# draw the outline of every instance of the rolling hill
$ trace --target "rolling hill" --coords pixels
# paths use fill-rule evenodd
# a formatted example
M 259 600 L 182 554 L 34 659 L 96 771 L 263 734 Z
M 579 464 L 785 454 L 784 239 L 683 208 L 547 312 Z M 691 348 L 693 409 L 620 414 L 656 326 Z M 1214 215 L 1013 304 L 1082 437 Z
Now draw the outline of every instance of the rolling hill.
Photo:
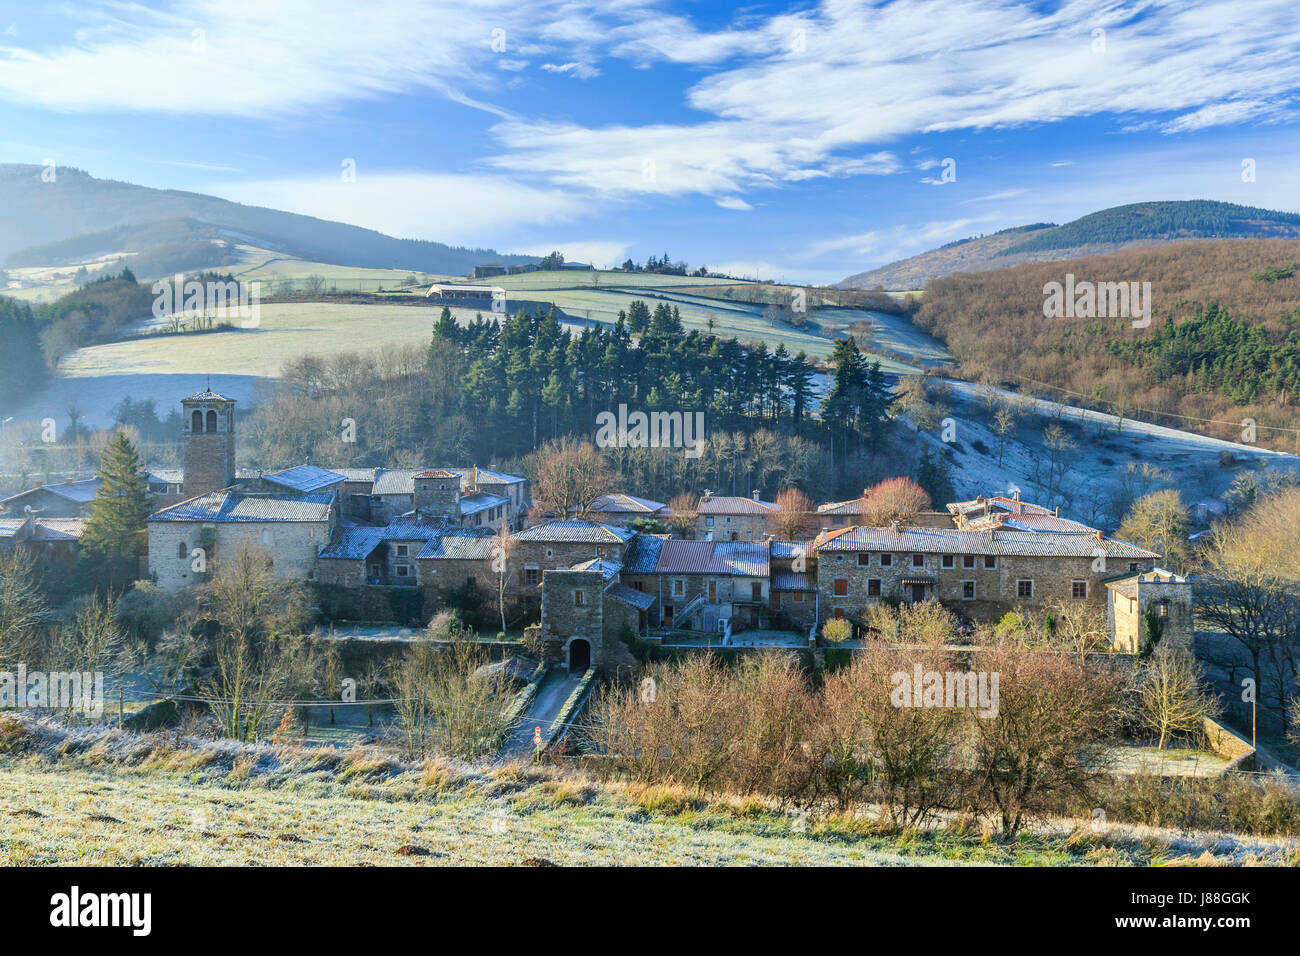
M 1196 200 L 1140 203 L 1101 210 L 1064 224 L 1038 223 L 1000 231 L 989 235 L 962 240 L 843 279 L 837 286 L 844 288 L 921 290 L 932 279 L 958 272 L 979 272 L 1037 261 L 1049 261 L 1106 254 L 1136 247 L 1200 239 L 1251 238 L 1300 239 L 1300 215 L 1214 201 Z
M 39 165 L 2 164 L 0 170 L 0 258 L 6 267 L 69 263 L 117 251 L 133 251 L 132 267 L 141 278 L 177 271 L 228 265 L 236 242 L 276 251 L 289 257 L 338 264 L 448 274 L 462 273 L 485 262 L 512 264 L 538 261 L 536 257 L 503 255 L 493 250 L 455 247 L 436 242 L 394 238 L 370 229 L 262 207 L 248 206 L 197 193 L 157 189 L 95 177 L 72 167 L 59 168 L 55 182 L 43 182 Z

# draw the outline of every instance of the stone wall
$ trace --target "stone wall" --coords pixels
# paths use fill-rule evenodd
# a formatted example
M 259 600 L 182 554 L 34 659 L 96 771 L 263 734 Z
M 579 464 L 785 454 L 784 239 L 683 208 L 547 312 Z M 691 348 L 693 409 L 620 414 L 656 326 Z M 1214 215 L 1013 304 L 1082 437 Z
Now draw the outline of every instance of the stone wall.
M 265 549 L 271 555 L 273 573 L 278 577 L 301 581 L 310 580 L 315 572 L 318 552 L 330 539 L 330 522 L 222 522 L 205 524 L 201 522 L 156 521 L 148 524 L 149 569 L 159 586 L 169 590 L 176 590 L 204 579 L 193 571 L 191 552 L 195 548 L 204 547 L 208 573 L 212 572 L 224 557 L 232 556 L 240 546 Z M 185 545 L 185 557 L 181 556 L 181 544 Z

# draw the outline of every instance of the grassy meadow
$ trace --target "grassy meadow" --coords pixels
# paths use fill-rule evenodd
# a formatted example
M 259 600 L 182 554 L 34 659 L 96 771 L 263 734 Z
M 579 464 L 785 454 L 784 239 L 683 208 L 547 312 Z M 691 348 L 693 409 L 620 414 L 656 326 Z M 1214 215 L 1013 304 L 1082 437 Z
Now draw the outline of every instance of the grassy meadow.
M 575 865 L 1221 865 L 1296 862 L 1288 841 L 1113 826 L 1097 831 L 1086 821 L 1060 821 L 1003 841 L 986 827 L 965 824 L 901 834 L 884 832 L 864 818 L 814 818 L 780 811 L 755 799 L 705 800 L 679 788 L 596 782 L 573 771 L 518 763 L 479 767 L 438 759 L 410 765 L 381 750 L 257 746 L 183 738 L 174 733 L 141 735 L 101 728 L 70 728 L 10 715 L 0 720 L 0 865 L 537 865 L 548 863 Z

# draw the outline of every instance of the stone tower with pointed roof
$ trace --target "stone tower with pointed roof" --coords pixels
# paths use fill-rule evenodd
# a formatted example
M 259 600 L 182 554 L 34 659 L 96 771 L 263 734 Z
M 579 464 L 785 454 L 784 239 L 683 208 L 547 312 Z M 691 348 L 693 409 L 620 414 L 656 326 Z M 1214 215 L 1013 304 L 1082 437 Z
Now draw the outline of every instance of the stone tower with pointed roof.
M 184 424 L 184 473 L 183 496 L 189 498 L 227 487 L 235 483 L 235 454 L 234 401 L 207 389 L 182 400 Z

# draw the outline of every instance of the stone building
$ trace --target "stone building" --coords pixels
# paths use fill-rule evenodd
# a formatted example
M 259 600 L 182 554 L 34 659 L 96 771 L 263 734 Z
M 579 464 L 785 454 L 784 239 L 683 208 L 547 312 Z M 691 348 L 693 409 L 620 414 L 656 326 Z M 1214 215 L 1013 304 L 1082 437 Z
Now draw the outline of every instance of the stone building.
M 933 598 L 970 620 L 995 620 L 1012 608 L 1078 601 L 1100 609 L 1105 607 L 1104 584 L 1122 574 L 1151 570 L 1158 555 L 1081 525 L 1078 530 L 1033 530 L 997 525 L 983 530 L 930 528 L 896 525 L 889 528 L 857 527 L 822 533 L 816 540 L 818 618 L 860 618 L 870 604 L 886 598 L 910 602 Z
M 213 570 L 241 547 L 259 548 L 268 552 L 275 576 L 305 581 L 315 580 L 318 552 L 330 542 L 337 520 L 334 495 L 328 493 L 295 496 L 249 495 L 231 490 L 210 492 L 155 512 L 148 520 L 148 567 L 158 585 L 172 591 L 207 579 Z
M 66 478 L 63 482 L 51 483 L 37 482 L 32 488 L 0 500 L 0 513 L 9 518 L 21 518 L 30 513 L 44 518 L 73 518 L 85 516 L 103 479 L 98 476 L 85 479 Z
M 571 673 L 581 673 L 593 665 L 608 674 L 635 663 L 626 642 L 645 630 L 646 614 L 655 599 L 625 585 L 619 580 L 620 566 L 610 562 L 594 561 L 577 568 L 547 570 L 542 578 L 541 641 L 549 662 L 568 668 Z
M 765 542 L 668 540 L 663 542 L 656 570 L 662 625 L 721 633 L 758 626 L 765 620 L 770 598 L 769 545 Z
M 760 500 L 758 491 L 754 490 L 750 498 L 725 496 L 717 496 L 706 489 L 696 508 L 696 534 L 698 538 L 720 541 L 762 541 L 772 536 L 772 517 L 779 510 L 777 504 Z
M 1160 568 L 1154 569 L 1108 582 L 1108 618 L 1114 651 L 1137 654 L 1141 652 L 1148 636 L 1155 636 L 1162 643 L 1174 643 L 1189 649 L 1193 646 L 1194 616 L 1191 585 L 1188 578 Z M 1153 628 L 1158 634 L 1148 634 Z

